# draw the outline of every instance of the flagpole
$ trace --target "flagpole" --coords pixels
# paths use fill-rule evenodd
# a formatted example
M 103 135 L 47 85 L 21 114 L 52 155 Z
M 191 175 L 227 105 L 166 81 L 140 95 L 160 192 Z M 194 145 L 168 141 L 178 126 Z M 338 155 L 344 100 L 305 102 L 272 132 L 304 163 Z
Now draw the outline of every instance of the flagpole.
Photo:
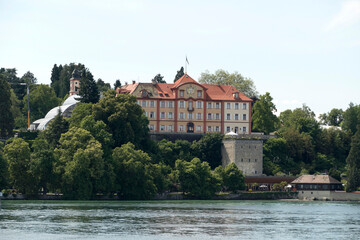
M 187 57 L 186 55 L 185 62 L 185 74 L 187 74 L 187 60 L 186 62 Z

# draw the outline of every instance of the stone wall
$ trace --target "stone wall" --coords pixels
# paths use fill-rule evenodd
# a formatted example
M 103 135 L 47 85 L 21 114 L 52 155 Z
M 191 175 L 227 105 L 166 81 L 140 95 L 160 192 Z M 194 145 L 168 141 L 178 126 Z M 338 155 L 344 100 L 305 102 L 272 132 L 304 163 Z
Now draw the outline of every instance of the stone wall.
M 299 200 L 320 200 L 341 201 L 360 201 L 360 192 L 346 193 L 348 192 L 342 191 L 322 191 L 300 190 L 298 196 Z
M 260 139 L 246 139 L 228 138 L 224 138 L 222 148 L 222 164 L 224 168 L 231 163 L 235 163 L 240 170 L 247 176 L 258 176 L 262 175 L 263 169 L 263 141 Z

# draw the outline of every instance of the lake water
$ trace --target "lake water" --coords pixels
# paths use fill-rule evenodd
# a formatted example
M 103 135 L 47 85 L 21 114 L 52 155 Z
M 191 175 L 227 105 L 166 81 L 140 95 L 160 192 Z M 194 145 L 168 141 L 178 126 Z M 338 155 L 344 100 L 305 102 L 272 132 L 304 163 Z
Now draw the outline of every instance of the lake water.
M 0 210 L 0 239 L 52 239 L 138 239 L 243 239 L 360 239 L 360 203 L 342 202 L 315 202 L 293 201 L 144 201 L 127 201 L 102 202 L 90 201 L 85 202 L 75 201 L 3 201 Z

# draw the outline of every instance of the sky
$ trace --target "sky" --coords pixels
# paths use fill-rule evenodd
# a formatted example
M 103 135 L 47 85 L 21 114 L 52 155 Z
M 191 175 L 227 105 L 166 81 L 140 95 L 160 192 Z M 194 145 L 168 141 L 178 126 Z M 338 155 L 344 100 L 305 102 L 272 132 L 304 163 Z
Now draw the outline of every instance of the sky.
M 51 70 L 54 64 L 82 63 L 91 71 L 96 79 L 100 78 L 106 82 L 113 84 L 119 78 L 123 84 L 134 80 L 138 82 L 149 82 L 159 72 L 168 83 L 172 83 L 177 71 L 185 64 L 186 56 L 189 62 L 187 73 L 196 80 L 207 70 L 212 73 L 219 69 L 223 69 L 231 73 L 236 71 L 253 80 L 257 90 L 261 94 L 270 93 L 278 110 L 277 114 L 287 109 L 295 109 L 305 104 L 317 114 L 329 112 L 333 108 L 346 109 L 350 102 L 360 105 L 360 0 L 301 0 L 296 1 L 280 0 L 225 0 L 185 1 L 133 0 L 129 1 L 105 0 L 0 0 L 0 67 L 17 68 L 19 78 L 27 71 L 31 71 L 41 84 L 50 84 Z

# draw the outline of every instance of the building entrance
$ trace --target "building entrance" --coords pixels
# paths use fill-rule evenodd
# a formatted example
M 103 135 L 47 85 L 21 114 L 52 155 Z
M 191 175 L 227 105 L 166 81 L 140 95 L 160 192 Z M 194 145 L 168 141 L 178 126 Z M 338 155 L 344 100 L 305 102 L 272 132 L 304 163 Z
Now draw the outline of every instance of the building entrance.
M 193 133 L 194 131 L 194 124 L 191 122 L 190 121 L 187 125 L 187 132 L 189 133 Z

